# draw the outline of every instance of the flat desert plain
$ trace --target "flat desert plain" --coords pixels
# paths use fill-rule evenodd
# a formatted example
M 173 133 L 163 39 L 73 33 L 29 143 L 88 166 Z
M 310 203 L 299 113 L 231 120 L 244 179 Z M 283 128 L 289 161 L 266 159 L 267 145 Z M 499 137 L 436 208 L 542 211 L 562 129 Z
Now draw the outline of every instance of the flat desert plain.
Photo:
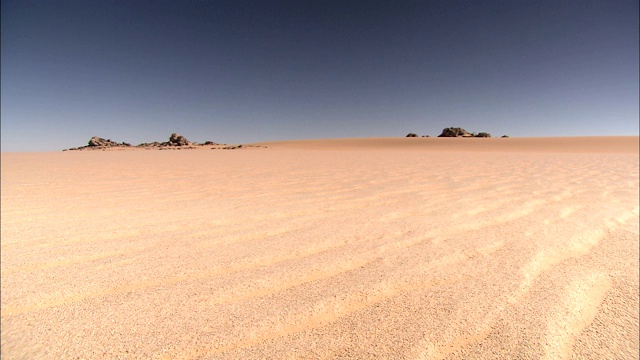
M 211 359 L 369 359 L 637 359 L 639 343 L 639 162 L 638 137 L 578 137 L 485 139 L 420 138 L 343 139 L 266 143 L 234 150 L 151 151 L 143 150 L 2 154 L 1 223 L 1 359 L 140 358 Z

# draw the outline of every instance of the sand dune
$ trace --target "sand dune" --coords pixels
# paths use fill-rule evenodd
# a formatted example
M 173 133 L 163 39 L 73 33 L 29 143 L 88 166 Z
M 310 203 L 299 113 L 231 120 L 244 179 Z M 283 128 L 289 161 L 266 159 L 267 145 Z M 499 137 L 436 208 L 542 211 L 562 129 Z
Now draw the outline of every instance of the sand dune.
M 437 139 L 433 138 L 343 139 L 260 143 L 268 148 L 245 148 L 232 151 L 114 151 L 2 154 L 1 233 L 2 358 L 174 358 L 185 359 L 296 358 L 481 359 L 638 359 L 639 227 L 639 168 L 638 137 L 588 137 L 580 138 Z

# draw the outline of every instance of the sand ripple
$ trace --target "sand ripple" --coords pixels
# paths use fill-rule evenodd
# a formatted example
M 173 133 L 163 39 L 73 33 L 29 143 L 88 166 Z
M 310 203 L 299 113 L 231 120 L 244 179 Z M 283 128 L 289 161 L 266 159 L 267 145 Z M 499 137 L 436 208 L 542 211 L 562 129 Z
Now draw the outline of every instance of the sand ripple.
M 564 359 L 638 358 L 638 301 L 639 175 L 637 151 L 587 151 L 583 142 L 564 152 L 559 145 L 539 152 L 527 141 L 510 150 L 497 143 L 474 152 L 471 145 L 449 151 L 441 142 L 425 148 L 386 143 L 379 150 L 362 142 L 322 147 L 315 141 L 305 149 L 303 142 L 267 149 L 226 152 L 152 152 L 146 151 L 40 154 L 2 154 L 2 358 L 184 358 L 188 359 L 289 358 L 409 358 L 420 359 L 519 358 Z

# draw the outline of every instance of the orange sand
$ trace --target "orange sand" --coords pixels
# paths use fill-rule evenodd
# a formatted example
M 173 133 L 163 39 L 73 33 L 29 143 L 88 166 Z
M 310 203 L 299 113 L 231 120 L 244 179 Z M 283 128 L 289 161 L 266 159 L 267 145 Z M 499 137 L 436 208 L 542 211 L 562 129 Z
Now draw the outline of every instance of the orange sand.
M 229 150 L 157 151 L 145 150 L 2 154 L 1 225 L 1 359 L 126 358 L 234 359 L 255 358 L 516 359 L 638 359 L 639 225 L 639 162 L 638 137 L 573 138 L 446 139 L 436 138 L 346 139 L 262 143 L 269 147 Z

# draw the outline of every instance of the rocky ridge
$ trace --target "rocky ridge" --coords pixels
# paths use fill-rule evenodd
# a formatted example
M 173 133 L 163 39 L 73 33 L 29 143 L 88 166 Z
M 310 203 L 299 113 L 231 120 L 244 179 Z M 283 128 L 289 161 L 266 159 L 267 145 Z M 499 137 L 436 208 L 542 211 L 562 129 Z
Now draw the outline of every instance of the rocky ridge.
M 120 150 L 137 148 L 142 149 L 171 150 L 194 149 L 208 147 L 211 149 L 221 149 L 228 150 L 245 148 L 251 146 L 245 145 L 235 145 L 219 144 L 212 141 L 208 141 L 201 143 L 191 142 L 185 137 L 176 133 L 172 133 L 167 142 L 157 142 L 142 143 L 135 146 L 125 142 L 120 143 L 107 139 L 96 136 L 92 137 L 85 146 L 66 149 L 62 151 L 87 150 Z
M 441 134 L 437 137 L 485 137 L 490 138 L 491 134 L 485 132 L 475 133 L 471 133 L 466 130 L 462 128 L 456 127 L 449 127 L 443 129 Z M 406 137 L 421 137 L 414 133 L 408 133 Z M 422 137 L 429 137 L 429 135 L 422 135 Z M 509 137 L 504 135 L 503 137 Z
M 472 137 L 487 138 L 491 138 L 490 134 L 486 132 L 475 133 L 471 133 L 462 128 L 458 127 L 450 127 L 449 128 L 445 128 L 442 132 L 438 137 Z
M 459 127 L 449 127 L 443 129 L 441 134 L 437 137 L 462 137 L 469 138 L 473 137 L 480 138 L 492 138 L 491 134 L 485 132 L 475 133 L 471 133 L 464 129 Z M 408 137 L 420 137 L 415 133 L 410 133 L 405 136 Z M 429 137 L 429 135 L 424 135 L 421 137 Z M 507 135 L 504 135 L 503 138 L 508 137 Z

